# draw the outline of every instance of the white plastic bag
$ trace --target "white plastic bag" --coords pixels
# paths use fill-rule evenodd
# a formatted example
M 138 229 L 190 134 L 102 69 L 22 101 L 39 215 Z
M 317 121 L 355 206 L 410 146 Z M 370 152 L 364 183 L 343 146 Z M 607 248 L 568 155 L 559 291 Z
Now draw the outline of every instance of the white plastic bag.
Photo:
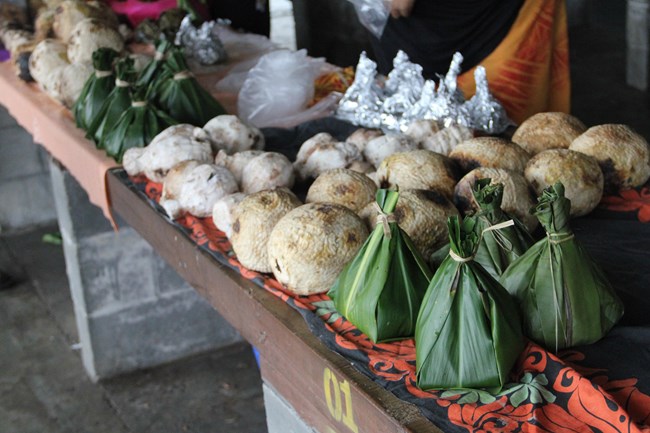
M 389 16 L 390 6 L 390 0 L 347 0 L 354 5 L 360 23 L 376 37 L 381 38 Z
M 241 118 L 258 127 L 264 127 L 273 125 L 306 109 L 307 105 L 312 99 L 314 95 L 314 80 L 319 75 L 324 64 L 324 59 L 316 59 L 307 57 L 306 50 L 293 51 L 285 50 L 279 50 L 264 55 L 250 71 L 240 91 L 238 101 L 238 113 Z

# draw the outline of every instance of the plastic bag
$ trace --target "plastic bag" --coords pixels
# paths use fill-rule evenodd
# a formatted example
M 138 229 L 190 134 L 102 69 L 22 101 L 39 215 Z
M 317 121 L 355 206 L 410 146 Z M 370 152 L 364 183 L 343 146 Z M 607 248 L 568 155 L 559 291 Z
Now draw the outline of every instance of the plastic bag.
M 381 38 L 389 16 L 389 1 L 385 0 L 348 0 L 355 8 L 360 23 L 376 37 Z
M 293 51 L 285 50 L 279 50 L 264 55 L 249 73 L 240 91 L 238 101 L 238 115 L 245 121 L 259 127 L 264 127 L 274 125 L 279 121 L 305 110 L 314 95 L 314 80 L 319 75 L 325 59 L 316 59 L 307 57 L 306 50 Z

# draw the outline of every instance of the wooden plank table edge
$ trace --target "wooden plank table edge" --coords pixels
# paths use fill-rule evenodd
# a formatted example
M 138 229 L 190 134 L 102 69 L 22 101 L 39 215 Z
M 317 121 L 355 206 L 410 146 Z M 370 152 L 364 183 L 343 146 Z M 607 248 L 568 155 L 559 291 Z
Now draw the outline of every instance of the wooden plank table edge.
M 106 174 L 112 208 L 132 227 L 249 342 L 260 350 L 262 376 L 292 405 L 304 421 L 324 433 L 349 431 L 378 433 L 387 432 L 438 433 L 443 432 L 422 415 L 417 407 L 398 398 L 355 369 L 348 360 L 326 347 L 310 330 L 301 315 L 277 297 L 219 263 L 178 228 L 167 221 L 143 198 L 129 188 L 114 174 L 120 169 L 113 169 Z M 348 395 L 333 395 L 328 380 L 336 391 L 348 387 Z M 345 405 L 353 403 L 354 413 L 347 412 Z

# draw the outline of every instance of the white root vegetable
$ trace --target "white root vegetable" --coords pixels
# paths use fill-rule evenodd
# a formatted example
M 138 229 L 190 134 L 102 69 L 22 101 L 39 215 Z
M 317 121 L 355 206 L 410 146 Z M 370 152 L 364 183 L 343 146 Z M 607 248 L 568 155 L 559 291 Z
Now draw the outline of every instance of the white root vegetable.
M 605 183 L 605 191 L 612 193 L 622 189 L 643 185 L 650 177 L 650 147 L 646 139 L 625 125 L 617 124 L 606 124 L 590 128 L 571 143 L 569 150 L 581 152 L 596 158 L 603 172 Z
M 295 178 L 293 166 L 290 160 L 285 156 L 279 153 L 273 152 L 267 152 L 252 159 L 245 167 L 242 174 L 241 183 L 241 188 L 244 193 L 251 194 L 262 190 L 283 187 L 290 189 L 293 187 Z
M 351 135 L 347 137 L 345 141 L 349 143 L 354 144 L 359 150 L 362 154 L 368 142 L 372 139 L 382 136 L 383 134 L 381 130 L 375 129 L 360 128 L 355 130 Z
M 59 69 L 69 65 L 67 54 L 67 48 L 65 44 L 53 39 L 47 39 L 38 43 L 34 49 L 30 57 L 29 64 L 30 74 L 43 90 L 49 94 L 54 91 L 55 75 Z
M 67 43 L 71 37 L 77 23 L 85 19 L 92 18 L 102 22 L 107 26 L 117 28 L 117 18 L 110 8 L 103 4 L 103 2 L 90 2 L 75 0 L 63 0 L 56 8 L 54 12 L 52 28 L 57 38 L 65 43 Z
M 263 150 L 265 144 L 264 137 L 259 129 L 246 123 L 234 115 L 219 115 L 207 122 L 203 127 L 210 137 L 216 147 L 215 152 L 221 149 L 230 154 L 251 150 Z
M 440 129 L 440 125 L 437 120 L 429 119 L 421 119 L 413 121 L 409 124 L 404 134 L 412 139 L 417 145 L 417 146 L 422 147 L 424 142 L 431 137 L 437 133 Z
M 523 173 L 530 156 L 525 150 L 514 143 L 501 137 L 478 137 L 467 140 L 459 144 L 450 152 L 449 157 L 457 162 L 463 173 L 466 173 L 478 167 L 488 167 L 508 169 Z
M 355 213 L 343 206 L 323 203 L 311 203 L 299 207 L 286 214 L 273 228 L 268 243 L 268 257 L 275 278 L 291 291 L 299 295 L 306 295 L 328 291 L 345 265 L 355 257 L 368 235 L 368 231 L 364 223 Z
M 398 153 L 388 157 L 382 162 L 377 171 L 377 181 L 381 187 L 386 187 L 404 189 L 417 189 L 436 190 L 451 199 L 456 181 L 456 171 L 453 163 L 448 157 L 424 149 Z
M 565 195 L 571 202 L 571 209 L 570 214 L 575 217 L 585 215 L 594 210 L 601 200 L 603 193 L 604 177 L 596 159 L 586 154 L 566 149 L 550 149 L 536 154 L 529 162 L 525 170 L 525 177 L 539 197 L 543 190 L 559 181 L 563 183 L 565 190 Z
M 163 182 L 169 171 L 181 162 L 192 160 L 202 163 L 209 163 L 212 159 L 211 147 L 209 137 L 202 129 L 189 124 L 179 124 L 167 128 L 158 134 L 146 148 L 132 148 L 127 150 L 123 157 L 123 165 L 127 173 L 132 176 L 144 173 L 149 179 L 155 182 Z
M 363 152 L 365 159 L 374 166 L 378 168 L 382 161 L 387 157 L 396 153 L 409 151 L 417 149 L 417 144 L 410 138 L 404 135 L 392 133 L 372 139 L 367 144 Z
M 180 170 L 175 168 L 170 171 L 165 179 L 160 203 L 170 218 L 175 219 L 185 213 L 191 214 L 197 217 L 207 217 L 212 215 L 214 204 L 220 199 L 238 191 L 237 183 L 232 175 L 226 168 L 210 164 L 200 164 L 195 161 L 182 162 Z
M 324 133 L 319 133 L 303 143 L 297 155 L 294 165 L 296 172 L 301 179 L 315 178 L 325 171 L 338 168 L 346 168 L 356 161 L 361 161 L 362 159 L 357 147 L 353 144 L 345 142 L 337 142 L 330 134 Z
M 358 212 L 368 203 L 375 200 L 375 196 L 377 188 L 373 181 L 364 174 L 347 169 L 335 169 L 324 172 L 313 182 L 308 191 L 306 199 L 307 203 L 317 202 L 326 203 L 332 203 L 342 205 L 350 209 L 355 212 Z
M 72 31 L 68 45 L 68 57 L 71 63 L 92 63 L 92 56 L 93 52 L 102 47 L 111 48 L 118 52 L 122 52 L 124 48 L 124 42 L 121 36 L 117 30 L 109 26 L 104 22 L 96 19 L 88 18 L 77 23 Z
M 214 205 L 212 214 L 213 222 L 216 228 L 224 232 L 229 239 L 232 237 L 232 224 L 234 220 L 234 211 L 237 206 L 246 196 L 245 194 L 238 192 L 224 197 L 217 201 Z
M 238 260 L 247 268 L 260 272 L 271 272 L 271 264 L 269 260 L 267 245 L 272 231 L 278 221 L 291 211 L 301 205 L 299 201 L 292 192 L 284 188 L 260 191 L 244 198 L 235 208 L 233 214 L 233 222 L 230 240 L 234 251 L 237 255 Z
M 424 140 L 421 144 L 422 148 L 448 156 L 455 147 L 461 143 L 474 137 L 472 130 L 465 126 L 453 123 L 449 126 L 442 129 Z
M 221 165 L 229 169 L 234 176 L 241 189 L 241 182 L 244 169 L 249 162 L 260 155 L 264 154 L 264 151 L 258 150 L 247 150 L 229 155 L 224 149 L 219 150 L 215 159 L 215 165 Z
M 94 70 L 91 64 L 80 63 L 82 64 L 70 64 L 60 68 L 53 79 L 51 96 L 52 96 L 68 108 L 72 107 L 80 95 L 87 80 Z
M 572 141 L 587 130 L 586 126 L 577 118 L 566 113 L 558 112 L 545 112 L 535 114 L 524 121 L 517 129 L 512 137 L 512 141 L 520 146 L 532 155 L 535 155 L 545 150 L 562 148 L 568 149 Z

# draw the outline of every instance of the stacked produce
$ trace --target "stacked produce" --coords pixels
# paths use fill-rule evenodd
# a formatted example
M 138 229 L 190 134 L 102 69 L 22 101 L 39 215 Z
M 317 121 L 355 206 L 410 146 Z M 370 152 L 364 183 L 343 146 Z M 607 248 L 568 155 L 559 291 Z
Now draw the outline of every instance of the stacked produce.
M 375 213 L 378 224 L 355 258 L 345 267 L 328 293 L 333 300 L 338 311 L 354 324 L 374 342 L 380 342 L 413 337 L 417 315 L 424 294 L 424 289 L 428 284 L 432 275 L 420 253 L 408 236 L 395 221 L 393 213 L 398 202 L 399 192 L 383 190 L 378 190 Z

